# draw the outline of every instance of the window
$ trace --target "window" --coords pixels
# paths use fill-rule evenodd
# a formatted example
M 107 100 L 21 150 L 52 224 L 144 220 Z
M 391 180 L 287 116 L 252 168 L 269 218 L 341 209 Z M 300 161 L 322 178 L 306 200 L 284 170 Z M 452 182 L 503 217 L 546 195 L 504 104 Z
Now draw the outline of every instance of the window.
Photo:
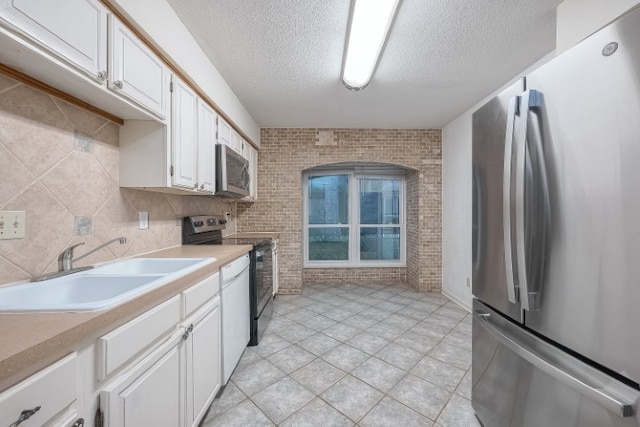
M 304 203 L 304 239 L 305 267 L 394 266 L 405 266 L 405 231 L 404 218 L 405 214 L 404 195 L 405 181 L 403 176 L 389 175 L 358 174 L 353 171 L 323 172 L 305 174 Z

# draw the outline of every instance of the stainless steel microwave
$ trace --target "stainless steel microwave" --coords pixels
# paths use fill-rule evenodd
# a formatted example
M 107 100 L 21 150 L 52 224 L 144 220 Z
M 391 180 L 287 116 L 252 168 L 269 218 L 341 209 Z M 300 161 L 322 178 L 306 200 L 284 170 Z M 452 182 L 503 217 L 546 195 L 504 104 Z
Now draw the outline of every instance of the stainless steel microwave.
M 242 198 L 249 195 L 250 184 L 249 161 L 234 151 L 228 146 L 221 144 L 216 144 L 216 186 L 215 195 L 231 198 Z

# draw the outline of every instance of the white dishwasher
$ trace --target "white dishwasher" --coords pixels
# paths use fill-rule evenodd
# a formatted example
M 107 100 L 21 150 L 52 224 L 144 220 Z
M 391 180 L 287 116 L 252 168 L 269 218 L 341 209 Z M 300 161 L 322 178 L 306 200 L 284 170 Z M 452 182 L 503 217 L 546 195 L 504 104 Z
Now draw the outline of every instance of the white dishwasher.
M 249 255 L 246 255 L 227 264 L 221 268 L 222 291 L 221 296 L 222 329 L 223 365 L 223 382 L 226 384 L 238 363 L 249 341 L 250 335 L 250 303 L 249 299 L 250 263 Z

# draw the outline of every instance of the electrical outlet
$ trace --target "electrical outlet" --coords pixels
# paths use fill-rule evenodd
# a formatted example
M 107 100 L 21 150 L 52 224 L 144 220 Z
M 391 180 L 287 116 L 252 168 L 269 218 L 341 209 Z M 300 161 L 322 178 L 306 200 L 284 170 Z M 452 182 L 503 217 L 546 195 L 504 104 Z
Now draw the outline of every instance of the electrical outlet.
M 466 280 L 466 286 L 469 287 L 470 287 L 471 281 L 470 277 L 467 277 Z
M 140 230 L 144 230 L 149 228 L 149 215 L 147 211 L 142 211 L 144 212 L 139 212 L 139 228 Z
M 24 211 L 0 211 L 0 239 L 23 239 L 25 236 L 25 221 L 26 217 Z

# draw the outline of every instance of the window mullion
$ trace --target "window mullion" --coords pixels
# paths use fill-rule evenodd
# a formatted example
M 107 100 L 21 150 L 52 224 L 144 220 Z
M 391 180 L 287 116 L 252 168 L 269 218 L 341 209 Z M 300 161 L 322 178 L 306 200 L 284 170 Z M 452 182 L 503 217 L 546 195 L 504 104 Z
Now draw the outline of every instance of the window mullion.
M 349 223 L 350 229 L 350 242 L 351 246 L 350 257 L 350 264 L 355 265 L 359 263 L 359 239 L 357 233 L 359 218 L 360 215 L 358 202 L 359 198 L 358 181 L 353 172 L 350 176 L 350 193 L 349 202 L 351 215 Z

